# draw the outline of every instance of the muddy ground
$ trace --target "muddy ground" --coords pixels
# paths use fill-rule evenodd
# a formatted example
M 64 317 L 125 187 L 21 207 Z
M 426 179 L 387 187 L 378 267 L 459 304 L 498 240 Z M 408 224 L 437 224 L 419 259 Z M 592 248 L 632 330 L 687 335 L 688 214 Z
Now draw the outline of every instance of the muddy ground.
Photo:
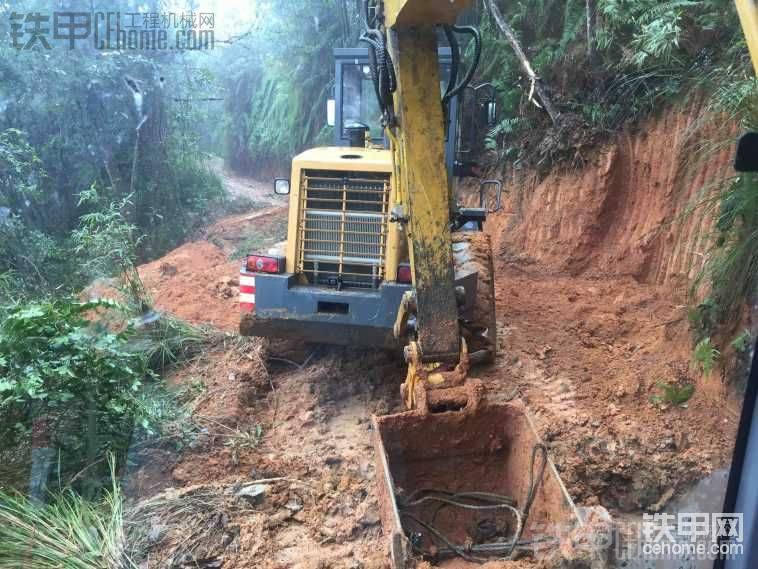
M 370 415 L 401 411 L 399 386 L 406 372 L 397 357 L 383 352 L 235 338 L 239 261 L 233 258 L 242 243 L 271 243 L 287 212 L 282 203 L 270 201 L 268 184 L 226 176 L 226 182 L 266 207 L 219 221 L 199 239 L 140 269 L 158 307 L 194 323 L 210 325 L 230 333 L 196 360 L 167 378 L 178 389 L 197 389 L 192 420 L 203 429 L 185 450 L 163 445 L 134 455 L 135 465 L 127 481 L 131 504 L 138 504 L 141 561 L 143 567 L 303 568 L 379 568 L 387 566 L 378 513 Z M 691 363 L 686 300 L 675 286 L 641 282 L 629 275 L 583 276 L 534 259 L 501 236 L 511 221 L 505 210 L 490 225 L 496 247 L 496 289 L 500 352 L 495 365 L 474 370 L 471 375 L 483 379 L 493 401 L 520 399 L 527 404 L 571 495 L 578 505 L 603 505 L 613 513 L 655 511 L 713 469 L 728 464 L 739 404 L 717 375 L 703 379 Z M 696 393 L 684 407 L 660 406 L 651 401 L 661 382 L 696 383 Z

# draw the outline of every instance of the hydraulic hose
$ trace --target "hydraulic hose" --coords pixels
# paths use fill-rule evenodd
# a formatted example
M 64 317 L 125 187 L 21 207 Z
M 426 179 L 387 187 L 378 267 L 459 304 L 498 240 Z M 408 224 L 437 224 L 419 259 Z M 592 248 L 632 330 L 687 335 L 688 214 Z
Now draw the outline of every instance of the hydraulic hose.
M 394 118 L 393 99 L 392 95 L 396 91 L 397 83 L 395 71 L 383 33 L 376 29 L 367 29 L 358 40 L 369 45 L 369 66 L 380 109 L 387 124 L 392 124 Z
M 458 41 L 452 28 L 450 25 L 444 25 L 443 28 L 445 35 L 451 48 L 451 68 L 449 80 L 443 98 L 443 102 L 447 103 L 452 96 L 451 93 L 456 85 L 459 66 L 460 64 L 460 50 Z
M 481 56 L 482 45 L 481 34 L 477 28 L 470 26 L 454 26 L 444 26 L 446 36 L 451 45 L 452 59 L 451 75 L 449 84 L 443 97 L 443 101 L 447 102 L 453 97 L 459 94 L 468 86 L 474 75 L 478 66 Z M 464 76 L 459 83 L 455 83 L 458 73 L 458 68 L 460 64 L 460 50 L 458 41 L 453 32 L 470 35 L 473 39 L 474 43 L 474 54 L 472 63 Z
M 396 91 L 397 84 L 394 66 L 391 59 L 384 35 L 379 29 L 377 23 L 378 15 L 376 11 L 372 19 L 371 14 L 372 0 L 363 0 L 364 24 L 366 28 L 365 32 L 360 36 L 359 41 L 367 44 L 369 53 L 369 66 L 376 96 L 385 124 L 392 124 L 394 120 L 394 111 L 392 94 Z M 376 1 L 374 4 L 376 10 Z
M 372 20 L 370 16 L 370 0 L 364 0 L 363 5 L 366 30 L 360 37 L 359 41 L 368 45 L 369 49 L 369 65 L 375 92 L 386 125 L 394 124 L 393 94 L 397 87 L 397 80 L 393 63 L 387 45 L 384 33 L 377 28 L 370 28 L 371 24 L 376 24 L 376 17 Z M 443 29 L 451 48 L 452 63 L 449 81 L 442 98 L 445 108 L 451 99 L 461 93 L 471 82 L 478 66 L 481 56 L 482 45 L 481 34 L 474 26 L 443 25 Z M 463 34 L 470 35 L 474 42 L 474 53 L 473 60 L 464 76 L 458 81 L 461 59 L 460 47 L 456 34 Z

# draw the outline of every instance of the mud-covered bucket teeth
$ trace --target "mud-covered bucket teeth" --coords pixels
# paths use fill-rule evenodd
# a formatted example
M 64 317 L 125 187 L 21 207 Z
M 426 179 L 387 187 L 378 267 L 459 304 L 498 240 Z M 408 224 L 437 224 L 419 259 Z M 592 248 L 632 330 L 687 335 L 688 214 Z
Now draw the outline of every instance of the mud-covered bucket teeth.
M 255 274 L 247 272 L 243 270 L 240 273 L 239 283 L 240 281 L 239 294 L 240 311 L 244 313 L 250 313 L 255 311 L 255 295 L 256 291 L 255 280 Z

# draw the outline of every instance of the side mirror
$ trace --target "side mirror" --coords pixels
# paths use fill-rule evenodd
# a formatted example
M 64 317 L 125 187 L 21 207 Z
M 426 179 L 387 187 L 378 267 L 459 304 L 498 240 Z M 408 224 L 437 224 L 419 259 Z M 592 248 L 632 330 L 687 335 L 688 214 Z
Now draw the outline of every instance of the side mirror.
M 737 172 L 758 172 L 758 132 L 747 132 L 738 140 L 737 149 L 734 167 Z
M 489 127 L 494 127 L 497 123 L 497 103 L 494 101 L 490 101 L 487 106 L 487 123 Z
M 290 180 L 282 178 L 276 178 L 274 185 L 274 193 L 277 195 L 288 195 L 290 192 Z
M 327 99 L 327 125 L 333 127 L 336 123 L 336 103 L 335 99 Z

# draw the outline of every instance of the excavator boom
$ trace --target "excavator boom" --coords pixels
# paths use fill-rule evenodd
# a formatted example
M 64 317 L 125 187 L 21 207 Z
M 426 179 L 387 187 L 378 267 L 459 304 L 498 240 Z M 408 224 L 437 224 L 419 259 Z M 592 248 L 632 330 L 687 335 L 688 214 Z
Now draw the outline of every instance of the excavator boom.
M 450 206 L 448 174 L 445 165 L 445 119 L 441 101 L 436 26 L 440 24 L 453 24 L 459 13 L 470 5 L 470 0 L 456 0 L 452 2 L 431 2 L 423 0 L 385 0 L 384 5 L 384 18 L 397 75 L 397 90 L 395 96 L 396 125 L 389 125 L 395 132 L 392 148 L 398 171 L 399 193 L 407 197 L 409 211 L 408 236 L 410 260 L 416 292 L 418 343 L 423 361 L 458 361 L 460 350 L 457 306 L 454 291 L 454 275 L 451 254 Z
M 393 569 L 406 568 L 413 559 L 442 560 L 453 556 L 467 562 L 514 559 L 538 541 L 554 551 L 560 549 L 559 527 L 583 531 L 580 516 L 548 457 L 522 404 L 487 405 L 482 382 L 467 378 L 468 366 L 467 343 L 462 339 L 453 250 L 461 241 L 452 237 L 453 202 L 444 158 L 445 96 L 441 97 L 438 61 L 438 28 L 443 25 L 449 41 L 458 15 L 471 4 L 471 0 L 385 0 L 376 4 L 380 28 L 367 31 L 366 38 L 380 56 L 374 56 L 380 69 L 375 75 L 379 104 L 383 107 L 385 130 L 391 143 L 398 201 L 403 211 L 393 211 L 394 221 L 405 224 L 414 289 L 404 297 L 395 327 L 397 336 L 405 336 L 409 312 L 417 320 L 405 354 L 410 368 L 402 390 L 409 412 L 374 418 L 374 443 L 378 459 L 378 491 L 383 528 L 388 540 Z M 503 528 L 497 539 L 482 540 L 472 528 L 499 525 Z M 588 559 L 573 559 L 576 568 L 590 567 Z M 479 286 L 492 285 L 491 276 L 480 275 Z M 544 526 L 543 534 L 535 533 L 535 524 Z

